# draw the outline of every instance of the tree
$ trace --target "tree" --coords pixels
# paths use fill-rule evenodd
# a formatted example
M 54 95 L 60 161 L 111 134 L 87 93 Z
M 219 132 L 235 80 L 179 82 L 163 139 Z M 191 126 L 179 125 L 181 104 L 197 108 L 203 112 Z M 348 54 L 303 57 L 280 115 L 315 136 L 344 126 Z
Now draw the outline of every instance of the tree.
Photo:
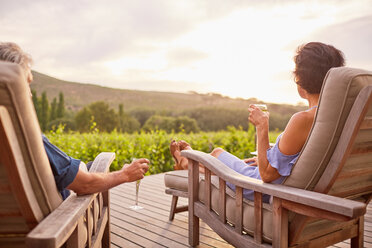
M 196 120 L 191 118 L 187 116 L 180 116 L 175 119 L 175 132 L 186 132 L 184 133 L 199 132 L 200 130 Z
M 57 119 L 57 102 L 56 98 L 53 98 L 53 100 L 51 104 L 50 119 L 50 121 L 52 121 L 56 119 Z
M 157 115 L 153 115 L 146 121 L 142 128 L 142 129 L 146 131 L 157 130 L 164 130 L 168 132 L 170 132 L 175 129 L 174 122 L 174 117 L 163 116 Z
M 45 90 L 42 94 L 40 108 L 40 118 L 39 120 L 42 131 L 46 131 L 47 130 L 47 126 L 49 117 L 49 105 L 47 97 Z
M 66 131 L 74 130 L 76 129 L 75 122 L 73 120 L 65 118 L 58 118 L 54 120 L 53 120 L 48 123 L 47 129 L 50 130 L 55 130 L 61 125 L 65 126 L 63 130 Z
M 96 102 L 89 105 L 89 108 L 95 121 L 97 124 L 97 128 L 101 131 L 111 132 L 114 129 L 118 126 L 118 117 L 114 110 L 109 108 L 109 104 L 102 101 L 98 101 L 100 102 Z
M 89 108 L 85 107 L 83 109 L 78 112 L 75 116 L 75 123 L 78 131 L 83 132 L 88 132 L 90 129 L 90 122 L 92 115 L 92 114 Z
M 118 119 L 118 130 L 121 132 L 134 133 L 132 132 L 139 131 L 141 125 L 140 122 L 136 119 L 129 115 L 124 112 L 123 104 L 119 104 Z
M 119 131 L 122 132 L 123 121 L 124 115 L 124 111 L 123 104 L 119 104 L 118 119 L 119 117 Z
M 138 120 L 127 114 L 124 114 L 121 121 L 121 125 L 120 128 L 121 132 L 132 133 L 140 130 L 140 124 Z
M 61 118 L 64 117 L 65 113 L 64 98 L 64 96 L 62 92 L 60 92 L 59 95 L 59 100 L 57 110 L 57 118 Z
M 101 102 L 95 102 L 84 108 L 76 114 L 75 118 L 75 122 L 78 130 L 82 132 L 90 131 L 91 120 L 93 119 L 96 124 L 96 128 L 101 131 L 110 132 L 114 130 L 118 125 L 118 116 L 113 109 L 110 109 L 108 104 L 104 102 L 100 101 Z
M 40 119 L 40 102 L 37 96 L 37 92 L 34 90 L 31 91 L 32 95 L 32 99 L 33 103 L 38 119 L 39 121 Z
M 143 126 L 148 119 L 155 114 L 156 111 L 155 110 L 140 108 L 130 111 L 130 115 L 137 119 L 140 123 L 141 126 Z
M 248 111 L 244 109 L 236 109 L 214 108 L 198 108 L 184 111 L 183 115 L 189 116 L 191 118 L 196 120 L 200 128 L 204 131 L 213 131 L 226 130 L 228 126 L 241 127 L 246 131 L 248 127 Z

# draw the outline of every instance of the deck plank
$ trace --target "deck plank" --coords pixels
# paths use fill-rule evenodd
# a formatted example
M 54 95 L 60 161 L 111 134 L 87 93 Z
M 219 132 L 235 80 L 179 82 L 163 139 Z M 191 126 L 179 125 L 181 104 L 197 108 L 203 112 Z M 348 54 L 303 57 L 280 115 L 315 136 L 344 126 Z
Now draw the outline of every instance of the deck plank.
M 164 174 L 158 174 L 156 175 L 146 176 L 141 182 L 139 194 L 139 205 L 145 208 L 138 211 L 131 210 L 129 206 L 134 205 L 135 197 L 135 183 L 129 183 L 120 185 L 114 188 L 110 191 L 111 203 L 110 211 L 111 219 L 111 247 L 132 247 L 136 248 L 141 247 L 189 247 L 188 242 L 188 213 L 186 212 L 176 214 L 173 221 L 168 221 L 171 200 L 171 196 L 165 193 L 164 178 Z M 234 247 L 227 243 L 219 236 L 207 225 L 201 221 L 200 224 L 200 245 L 197 247 L 219 247 L 223 248 L 228 247 Z M 367 212 L 365 216 L 365 238 L 364 236 L 365 247 L 372 247 L 372 203 L 367 206 Z M 350 247 L 350 240 L 349 240 L 330 246 L 333 248 L 341 248 Z M 183 198 L 179 198 L 179 205 L 187 205 L 189 199 Z

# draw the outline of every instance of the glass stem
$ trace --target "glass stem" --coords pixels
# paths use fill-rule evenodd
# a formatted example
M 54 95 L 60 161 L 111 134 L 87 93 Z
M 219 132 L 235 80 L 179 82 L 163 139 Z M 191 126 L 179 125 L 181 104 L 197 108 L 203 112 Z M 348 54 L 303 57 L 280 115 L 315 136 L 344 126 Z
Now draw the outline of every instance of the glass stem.
M 139 179 L 136 183 L 136 196 L 135 205 L 138 206 L 138 201 L 139 187 L 140 183 Z

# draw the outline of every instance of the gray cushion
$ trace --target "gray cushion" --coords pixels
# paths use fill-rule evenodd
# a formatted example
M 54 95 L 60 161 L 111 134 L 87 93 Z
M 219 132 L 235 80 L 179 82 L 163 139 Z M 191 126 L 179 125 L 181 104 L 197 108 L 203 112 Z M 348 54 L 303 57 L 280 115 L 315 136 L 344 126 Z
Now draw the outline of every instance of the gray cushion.
M 174 189 L 182 191 L 188 192 L 188 170 L 177 170 L 175 171 L 170 171 L 166 173 L 165 174 L 164 178 L 165 186 L 168 188 Z M 199 177 L 201 181 L 201 179 L 205 177 L 201 173 Z

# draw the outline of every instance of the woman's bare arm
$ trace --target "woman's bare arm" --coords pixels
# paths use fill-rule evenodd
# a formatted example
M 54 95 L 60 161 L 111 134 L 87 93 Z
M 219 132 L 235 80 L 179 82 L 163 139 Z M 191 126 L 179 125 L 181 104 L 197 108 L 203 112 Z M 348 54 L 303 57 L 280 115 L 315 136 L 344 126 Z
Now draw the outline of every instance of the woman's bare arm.
M 250 107 L 250 112 L 251 114 L 249 120 L 256 126 L 257 138 L 257 145 L 258 163 L 259 171 L 262 181 L 267 182 L 271 182 L 277 179 L 281 176 L 276 169 L 269 164 L 267 157 L 267 149 L 270 147 L 268 134 L 269 130 L 268 119 L 268 115 L 267 115 L 254 107 Z M 312 124 L 312 115 L 306 112 L 300 112 L 292 116 L 279 142 L 279 150 L 286 155 L 292 155 L 300 152 L 306 140 Z

